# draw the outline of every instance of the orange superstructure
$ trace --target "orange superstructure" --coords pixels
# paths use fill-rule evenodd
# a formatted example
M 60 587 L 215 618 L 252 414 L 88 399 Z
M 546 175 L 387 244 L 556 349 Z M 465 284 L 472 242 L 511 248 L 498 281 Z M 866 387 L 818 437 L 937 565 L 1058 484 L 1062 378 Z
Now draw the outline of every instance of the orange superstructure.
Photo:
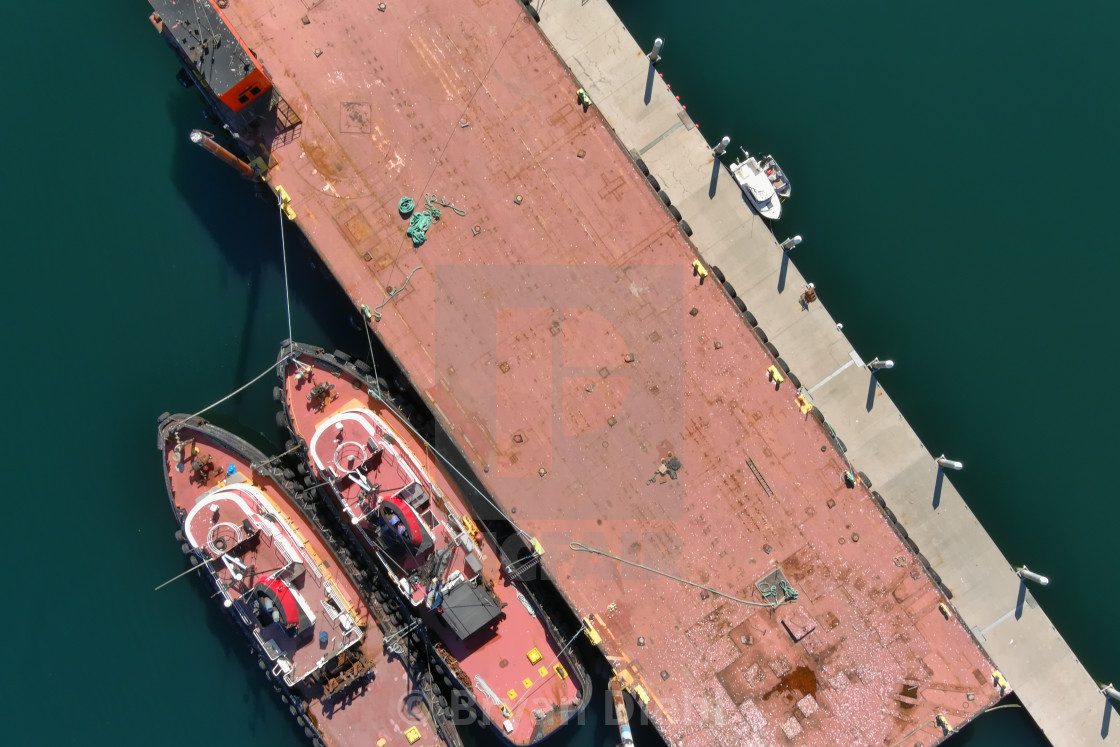
M 264 114 L 270 107 L 273 83 L 250 48 L 233 29 L 214 0 L 152 0 L 152 22 L 179 56 L 185 68 L 191 72 L 195 83 L 205 91 L 212 92 L 207 97 L 211 104 L 223 106 L 229 110 L 218 115 L 239 115 L 250 121 Z

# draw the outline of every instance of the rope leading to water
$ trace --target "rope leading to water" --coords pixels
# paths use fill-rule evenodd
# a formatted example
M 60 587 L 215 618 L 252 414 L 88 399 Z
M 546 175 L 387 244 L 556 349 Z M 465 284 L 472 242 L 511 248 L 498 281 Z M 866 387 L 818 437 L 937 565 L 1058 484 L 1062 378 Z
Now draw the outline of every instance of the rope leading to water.
M 791 598 L 771 603 L 762 603 L 741 599 L 712 588 L 672 575 L 654 568 L 619 557 L 598 549 L 591 548 L 579 542 L 572 542 L 568 545 L 573 551 L 589 553 L 606 557 L 611 559 L 670 579 L 708 592 L 748 606 L 766 607 L 773 609 L 793 601 Z

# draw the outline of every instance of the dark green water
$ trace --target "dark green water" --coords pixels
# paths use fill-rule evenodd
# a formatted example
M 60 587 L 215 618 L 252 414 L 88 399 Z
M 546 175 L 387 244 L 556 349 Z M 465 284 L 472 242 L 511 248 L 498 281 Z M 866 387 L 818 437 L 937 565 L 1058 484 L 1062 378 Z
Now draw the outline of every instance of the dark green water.
M 1120 11 L 1105 3 L 1052 7 L 1029 1 L 1004 10 L 949 6 L 719 3 L 615 0 L 616 8 L 643 45 L 659 33 L 667 38 L 662 69 L 707 137 L 776 153 L 796 184 L 781 231 L 807 237 L 794 256 L 863 356 L 893 357 L 899 366 L 881 378 L 927 445 L 967 463 L 954 481 L 1007 556 L 1049 574 L 1054 584 L 1035 594 L 1094 677 L 1120 679 L 1120 649 L 1104 624 L 1120 612 L 1106 564 L 1120 512 L 1109 485 L 1117 408 L 1104 385 L 1118 358 L 1106 281 L 1118 269 L 1104 203 L 1116 193 L 1105 178 L 1117 172 L 1109 33 Z M 6 72 L 4 342 L 29 370 L 12 371 L 3 462 L 11 576 L 3 699 L 9 744 L 303 744 L 246 653 L 246 646 L 200 585 L 186 580 L 154 593 L 152 587 L 183 569 L 155 452 L 154 419 L 163 410 L 199 410 L 265 369 L 287 333 L 275 211 L 238 178 L 185 141 L 190 127 L 205 126 L 196 94 L 174 83 L 175 61 L 146 21 L 148 6 L 134 3 L 11 4 L 1 58 Z M 350 310 L 310 265 L 305 249 L 291 238 L 295 337 L 358 350 L 364 340 L 347 323 Z M 211 412 L 212 420 L 276 448 L 268 380 Z M 983 717 L 956 744 L 1042 744 L 1022 711 L 1008 709 Z M 615 743 L 597 699 L 584 728 L 566 731 L 552 744 L 591 747 Z M 736 31 L 754 34 L 760 43 L 735 47 Z

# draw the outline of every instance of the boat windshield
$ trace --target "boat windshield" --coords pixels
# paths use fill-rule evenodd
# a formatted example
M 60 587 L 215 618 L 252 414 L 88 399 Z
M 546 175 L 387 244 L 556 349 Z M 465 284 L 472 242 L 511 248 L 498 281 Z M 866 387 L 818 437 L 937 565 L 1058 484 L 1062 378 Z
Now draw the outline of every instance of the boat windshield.
M 764 186 L 757 184 L 750 185 L 751 196 L 760 208 L 768 206 L 773 198 L 775 193 L 768 181 Z

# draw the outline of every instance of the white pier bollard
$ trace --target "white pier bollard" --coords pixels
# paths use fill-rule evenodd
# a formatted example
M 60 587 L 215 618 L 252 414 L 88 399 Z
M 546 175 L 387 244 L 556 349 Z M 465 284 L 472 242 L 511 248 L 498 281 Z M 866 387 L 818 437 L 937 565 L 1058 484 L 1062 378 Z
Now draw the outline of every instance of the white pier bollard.
M 780 248 L 784 251 L 788 251 L 802 243 L 802 238 L 799 234 L 794 236 L 780 243 Z
M 1100 692 L 1105 695 L 1115 700 L 1120 704 L 1120 692 L 1111 684 L 1105 685 L 1101 684 L 1100 687 Z
M 648 55 L 651 62 L 656 63 L 661 59 L 660 51 L 663 45 L 663 39 L 659 38 L 656 38 L 652 50 Z
M 712 149 L 712 154 L 718 156 L 724 154 L 726 151 L 727 147 L 730 143 L 730 139 L 728 136 L 724 136 L 721 140 L 719 144 Z
M 1015 569 L 1015 572 L 1023 579 L 1035 582 L 1042 586 L 1046 586 L 1050 583 L 1048 578 L 1032 571 L 1031 571 L 1024 565 Z
M 894 362 L 891 360 L 880 361 L 877 357 L 867 364 L 867 368 L 870 370 L 889 369 L 894 368 Z
M 947 459 L 944 454 L 943 454 L 936 459 L 937 464 L 941 466 L 941 467 L 953 469 L 958 471 L 963 469 L 963 464 L 958 461 Z

